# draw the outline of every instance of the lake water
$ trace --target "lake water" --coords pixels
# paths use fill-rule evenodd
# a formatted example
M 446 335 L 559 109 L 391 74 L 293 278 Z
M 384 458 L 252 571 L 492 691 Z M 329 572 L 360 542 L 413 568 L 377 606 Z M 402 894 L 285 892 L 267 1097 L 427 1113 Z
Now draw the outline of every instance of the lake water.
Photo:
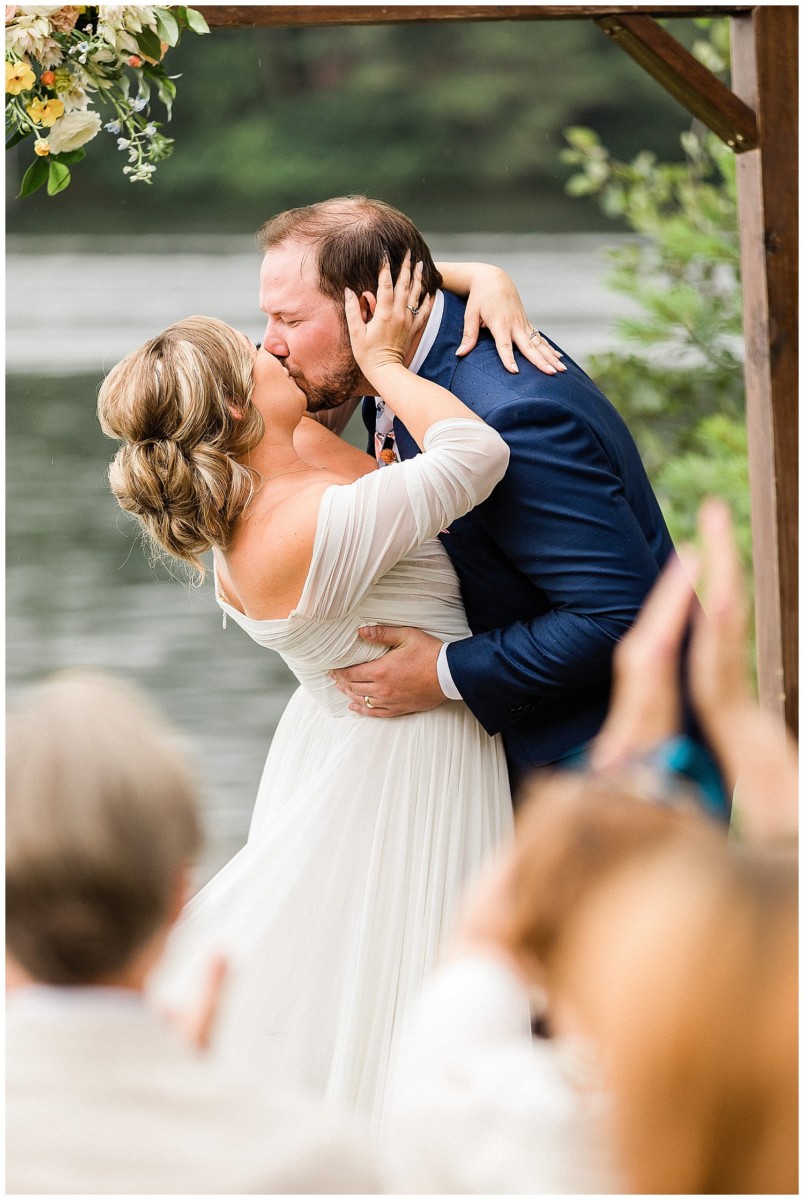
M 104 482 L 113 447 L 96 426 L 95 399 L 102 375 L 121 357 L 171 321 L 195 312 L 218 316 L 258 339 L 263 329 L 256 301 L 259 256 L 249 239 L 107 239 L 86 244 L 76 239 L 7 239 L 7 669 L 9 694 L 61 667 L 87 665 L 117 672 L 143 687 L 187 737 L 200 767 L 208 837 L 201 879 L 213 871 L 243 843 L 267 747 L 295 682 L 278 657 L 255 646 L 232 621 L 224 632 L 209 581 L 197 590 L 148 562 L 133 526 L 119 511 Z M 518 283 L 531 318 L 579 360 L 612 344 L 614 319 L 629 307 L 604 287 L 605 254 L 612 241 L 595 235 L 519 237 L 468 236 L 430 240 L 437 258 L 492 261 L 507 269 Z

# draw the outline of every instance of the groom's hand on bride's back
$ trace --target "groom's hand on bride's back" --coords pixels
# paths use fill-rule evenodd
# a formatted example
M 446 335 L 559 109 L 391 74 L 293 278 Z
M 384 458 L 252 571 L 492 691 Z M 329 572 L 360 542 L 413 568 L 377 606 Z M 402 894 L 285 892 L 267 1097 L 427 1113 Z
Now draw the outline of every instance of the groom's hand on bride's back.
M 377 659 L 351 667 L 335 670 L 330 673 L 339 690 L 350 699 L 350 710 L 364 716 L 389 717 L 430 710 L 441 704 L 445 698 L 438 679 L 437 662 L 442 642 L 418 629 L 403 627 L 369 626 L 358 631 L 363 639 L 388 648 L 387 652 Z

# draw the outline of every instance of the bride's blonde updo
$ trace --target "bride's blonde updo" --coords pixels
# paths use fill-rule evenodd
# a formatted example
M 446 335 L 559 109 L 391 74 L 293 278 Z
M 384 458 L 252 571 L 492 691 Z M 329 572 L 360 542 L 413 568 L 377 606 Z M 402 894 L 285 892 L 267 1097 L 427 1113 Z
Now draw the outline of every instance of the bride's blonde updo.
M 203 579 L 204 568 L 199 556 L 213 546 L 227 548 L 233 527 L 253 496 L 258 477 L 254 469 L 238 461 L 259 442 L 265 429 L 261 415 L 251 402 L 253 355 L 241 334 L 217 319 L 196 316 L 177 322 L 117 364 L 102 383 L 98 400 L 98 415 L 103 432 L 124 442 L 109 469 L 109 486 L 124 510 L 137 516 L 150 537 L 164 550 L 192 565 Z

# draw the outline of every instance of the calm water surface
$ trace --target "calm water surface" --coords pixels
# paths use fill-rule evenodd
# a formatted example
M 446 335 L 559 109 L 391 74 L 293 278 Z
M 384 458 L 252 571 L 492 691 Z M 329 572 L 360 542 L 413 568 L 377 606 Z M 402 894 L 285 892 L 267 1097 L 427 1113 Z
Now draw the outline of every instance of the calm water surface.
M 209 838 L 201 878 L 212 872 L 243 843 L 267 748 L 295 681 L 276 655 L 254 645 L 232 621 L 224 632 L 209 580 L 197 589 L 148 561 L 131 522 L 118 510 L 104 480 L 113 447 L 96 426 L 95 403 L 99 380 L 116 360 L 171 321 L 195 311 L 220 316 L 257 338 L 262 330 L 255 298 L 259 257 L 246 238 L 163 246 L 156 240 L 107 244 L 105 254 L 72 242 L 9 240 L 7 262 L 7 666 L 9 694 L 57 669 L 83 664 L 118 672 L 142 687 L 185 734 L 200 765 Z M 614 316 L 625 309 L 602 286 L 606 242 L 594 236 L 515 238 L 480 235 L 475 238 L 433 240 L 437 257 L 494 261 L 507 268 L 518 282 L 531 317 L 579 359 L 611 343 Z

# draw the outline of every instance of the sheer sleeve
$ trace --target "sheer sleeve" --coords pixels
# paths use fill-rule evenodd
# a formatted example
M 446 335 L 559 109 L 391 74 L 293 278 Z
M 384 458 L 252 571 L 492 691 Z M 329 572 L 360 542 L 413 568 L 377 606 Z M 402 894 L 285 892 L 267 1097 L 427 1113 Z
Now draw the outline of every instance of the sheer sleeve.
M 423 454 L 368 474 L 349 485 L 330 487 L 324 494 L 320 508 L 310 570 L 295 612 L 312 619 L 335 618 L 348 613 L 386 571 L 407 553 L 434 536 L 487 497 L 505 473 L 510 453 L 503 439 L 487 425 L 472 420 L 452 418 L 435 423 L 426 433 Z

